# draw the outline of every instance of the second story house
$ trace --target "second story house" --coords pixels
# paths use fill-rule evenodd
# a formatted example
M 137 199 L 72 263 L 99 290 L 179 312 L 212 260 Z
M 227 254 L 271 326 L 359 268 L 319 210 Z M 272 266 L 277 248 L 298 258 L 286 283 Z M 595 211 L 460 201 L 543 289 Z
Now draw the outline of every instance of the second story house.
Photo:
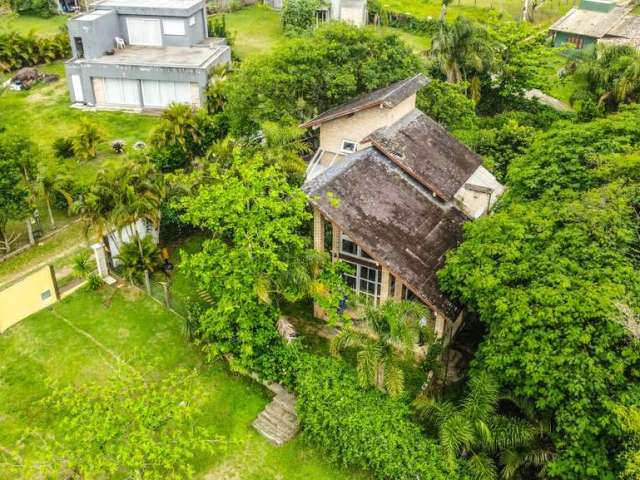
M 378 304 L 390 298 L 419 300 L 434 312 L 434 329 L 439 336 L 451 336 L 462 322 L 462 307 L 440 291 L 436 274 L 443 265 L 446 253 L 461 242 L 464 223 L 487 213 L 505 188 L 482 165 L 482 160 L 452 136 L 441 126 L 415 107 L 416 93 L 428 81 L 423 75 L 417 75 L 366 95 L 326 112 L 301 126 L 319 129 L 319 148 L 310 163 L 304 188 L 314 209 L 314 249 L 331 251 L 333 259 L 348 262 L 354 270 L 344 278 L 355 292 L 369 301 Z M 323 316 L 317 307 L 315 316 Z
M 368 24 L 368 9 L 366 0 L 325 0 L 316 11 L 316 21 L 323 22 L 332 20 L 339 21 L 343 21 L 358 26 L 362 26 Z M 265 0 L 267 4 L 276 9 L 282 9 L 286 0 Z
M 161 110 L 174 101 L 199 107 L 203 104 L 210 73 L 215 66 L 230 62 L 230 49 L 223 39 L 208 38 L 206 10 L 204 0 L 102 0 L 92 5 L 93 10 L 74 17 L 68 23 L 73 58 L 64 65 L 72 103 L 98 108 L 139 110 Z
M 624 5 L 619 5 L 613 0 L 581 0 L 578 6 L 573 8 L 565 15 L 550 27 L 555 46 L 560 46 L 566 43 L 574 44 L 578 50 L 598 43 L 631 45 L 636 47 L 640 47 L 640 17 L 632 14 L 632 6 Z

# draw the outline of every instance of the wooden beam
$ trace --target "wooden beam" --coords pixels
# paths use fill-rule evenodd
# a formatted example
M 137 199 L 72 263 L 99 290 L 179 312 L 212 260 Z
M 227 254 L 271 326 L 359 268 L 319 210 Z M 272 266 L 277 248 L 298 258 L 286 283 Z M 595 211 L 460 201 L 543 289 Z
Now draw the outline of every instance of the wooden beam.
M 402 290 L 403 284 L 401 280 L 397 277 L 395 279 L 395 288 L 393 294 L 394 299 L 398 300 L 402 300 Z
M 381 282 L 380 303 L 381 306 L 384 303 L 389 299 L 390 281 L 390 273 L 388 269 L 382 267 L 381 272 Z
M 339 260 L 340 249 L 341 243 L 341 231 L 338 225 L 332 222 L 332 261 L 335 262 Z
M 324 251 L 324 223 L 322 215 L 320 211 L 317 207 L 313 207 L 313 217 L 314 221 L 313 230 L 313 235 L 314 249 L 320 252 Z

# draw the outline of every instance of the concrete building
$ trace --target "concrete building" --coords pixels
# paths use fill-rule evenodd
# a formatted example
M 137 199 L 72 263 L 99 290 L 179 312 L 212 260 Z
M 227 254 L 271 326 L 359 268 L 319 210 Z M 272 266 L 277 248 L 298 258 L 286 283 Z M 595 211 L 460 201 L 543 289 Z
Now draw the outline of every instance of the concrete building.
M 73 56 L 64 66 L 72 103 L 99 108 L 136 110 L 161 110 L 174 101 L 199 106 L 203 104 L 210 72 L 216 66 L 230 62 L 230 49 L 223 39 L 208 38 L 206 10 L 204 0 L 102 0 L 92 5 L 93 10 L 75 17 L 68 22 L 68 27 Z
M 555 46 L 560 46 L 566 43 L 574 44 L 579 50 L 599 43 L 612 44 L 623 44 L 632 45 L 636 47 L 640 46 L 640 17 L 631 14 L 633 7 L 626 5 L 618 5 L 615 1 L 607 0 L 581 0 L 578 8 L 572 8 L 569 12 L 550 27 L 550 31 L 553 36 Z
M 301 126 L 319 129 L 320 146 L 309 165 L 304 188 L 314 209 L 314 249 L 330 251 L 333 259 L 345 261 L 353 267 L 353 273 L 345 276 L 347 283 L 365 300 L 378 304 L 390 298 L 420 300 L 434 312 L 433 328 L 439 336 L 451 336 L 462 323 L 462 306 L 445 296 L 439 289 L 436 273 L 443 265 L 445 254 L 462 240 L 463 224 L 488 212 L 504 188 L 482 165 L 482 160 L 453 137 L 442 127 L 415 107 L 416 92 L 428 82 L 424 76 L 416 75 L 328 111 Z M 315 316 L 323 316 L 317 306 Z

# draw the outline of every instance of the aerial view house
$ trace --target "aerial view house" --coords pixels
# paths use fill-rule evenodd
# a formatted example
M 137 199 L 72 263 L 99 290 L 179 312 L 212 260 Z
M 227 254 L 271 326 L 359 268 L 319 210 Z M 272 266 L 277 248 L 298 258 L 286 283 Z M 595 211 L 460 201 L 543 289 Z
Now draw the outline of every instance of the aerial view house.
M 205 4 L 204 0 L 102 0 L 92 5 L 92 10 L 75 17 L 68 22 L 68 27 L 73 56 L 64 66 L 72 103 L 91 107 L 139 110 L 156 110 L 164 108 L 174 101 L 198 106 L 202 105 L 210 73 L 215 66 L 230 62 L 230 49 L 223 39 L 208 38 Z
M 380 303 L 389 298 L 420 300 L 434 312 L 436 334 L 450 336 L 462 322 L 461 306 L 448 298 L 439 289 L 436 273 L 443 264 L 445 254 L 461 242 L 464 222 L 487 213 L 503 190 L 503 186 L 482 165 L 482 160 L 452 136 L 441 126 L 415 107 L 416 93 L 428 80 L 422 75 L 417 75 L 358 98 L 351 102 L 328 111 L 302 125 L 319 129 L 319 147 L 308 167 L 304 188 L 314 208 L 314 248 L 321 251 L 330 250 L 334 260 L 343 260 L 353 267 L 353 273 L 346 275 L 346 280 L 356 293 L 371 302 Z M 316 316 L 322 316 L 322 312 L 316 307 Z
M 640 46 L 640 17 L 632 14 L 633 6 L 619 5 L 615 1 L 606 0 L 581 0 L 579 6 L 572 9 L 549 28 L 553 36 L 555 46 L 559 46 L 569 42 L 580 49 L 599 43 L 620 44 L 632 45 L 636 47 Z

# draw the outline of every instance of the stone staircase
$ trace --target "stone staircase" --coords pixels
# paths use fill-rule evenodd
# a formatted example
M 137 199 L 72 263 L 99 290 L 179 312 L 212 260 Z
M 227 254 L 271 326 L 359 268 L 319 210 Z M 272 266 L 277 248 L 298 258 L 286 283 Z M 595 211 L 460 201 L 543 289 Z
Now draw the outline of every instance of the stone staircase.
M 273 399 L 258 416 L 252 424 L 255 429 L 268 440 L 278 446 L 284 444 L 295 436 L 299 428 L 295 406 L 295 396 L 287 392 L 284 388 L 277 384 L 272 384 L 267 387 L 276 394 Z

